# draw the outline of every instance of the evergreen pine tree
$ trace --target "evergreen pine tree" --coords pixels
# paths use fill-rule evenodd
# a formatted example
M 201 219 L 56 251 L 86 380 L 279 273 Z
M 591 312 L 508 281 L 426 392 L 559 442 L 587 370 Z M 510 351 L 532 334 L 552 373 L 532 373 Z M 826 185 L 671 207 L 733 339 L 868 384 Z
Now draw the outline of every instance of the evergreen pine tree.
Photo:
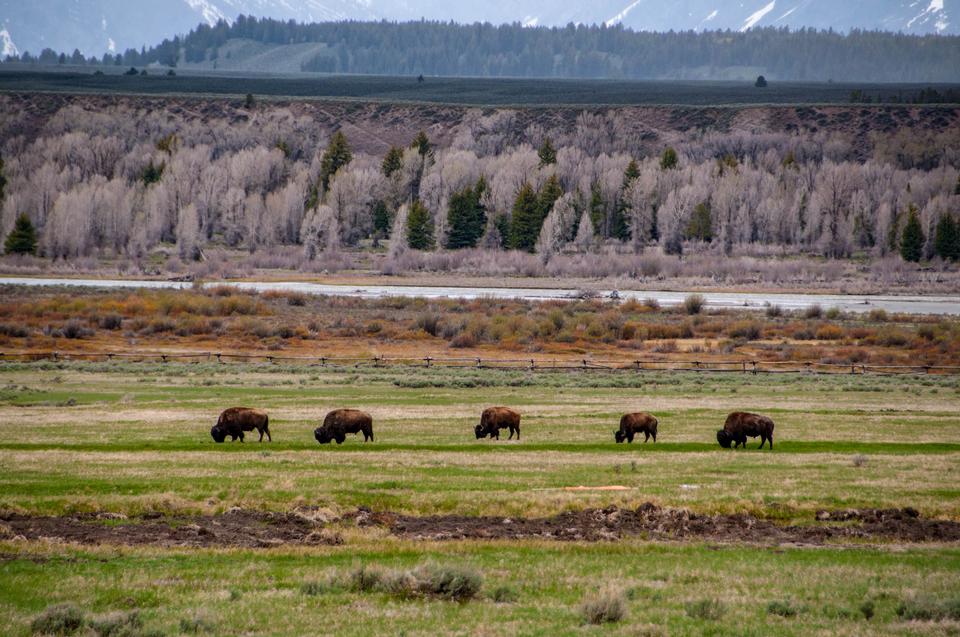
M 694 208 L 686 233 L 687 238 L 707 242 L 712 241 L 712 222 L 710 206 L 707 202 L 702 202 Z
M 660 165 L 661 169 L 666 170 L 677 168 L 679 164 L 678 155 L 673 147 L 667 147 L 662 155 Z
M 37 239 L 35 230 L 29 218 L 26 214 L 20 214 L 16 220 L 14 228 L 5 239 L 4 250 L 6 254 L 36 254 L 37 244 Z
M 623 189 L 625 189 L 636 179 L 640 176 L 640 173 L 638 165 L 635 159 L 631 159 L 624 173 L 623 185 Z
M 594 233 L 603 237 L 604 235 L 605 205 L 600 188 L 598 183 L 594 182 L 591 187 L 591 195 L 588 210 L 591 221 L 594 226 Z
M 400 148 L 392 145 L 384 157 L 381 167 L 384 176 L 389 177 L 402 168 L 403 156 L 403 150 Z
M 935 254 L 944 259 L 957 260 L 958 256 L 956 252 L 958 245 L 958 227 L 951 214 L 946 214 L 941 216 L 936 226 L 934 244 Z
M 627 221 L 628 206 L 625 196 L 625 192 L 635 180 L 639 177 L 640 173 L 639 168 L 635 160 L 631 159 L 625 171 L 622 185 L 619 193 L 611 222 L 611 236 L 621 241 L 627 241 L 630 237 L 630 230 Z
M 530 252 L 534 250 L 539 233 L 542 220 L 537 194 L 529 183 L 524 183 L 517 195 L 512 211 L 512 220 L 510 230 L 510 239 L 509 244 L 511 248 Z
M 431 250 L 434 246 L 434 227 L 429 212 L 418 199 L 412 203 L 407 219 L 407 243 L 410 248 L 420 250 Z
M 486 226 L 486 213 L 481 200 L 483 194 L 486 189 L 486 183 L 482 176 L 474 187 L 468 187 L 461 191 L 452 195 L 449 203 L 448 220 L 450 228 L 448 233 L 447 248 L 452 249 L 471 248 L 476 246 L 483 233 Z
M 392 224 L 392 220 L 389 209 L 384 201 L 378 199 L 374 204 L 372 213 L 373 217 L 373 225 L 375 234 L 379 236 L 386 237 L 391 229 Z
M 538 203 L 540 211 L 540 217 L 539 221 L 541 225 L 553 207 L 555 203 L 563 194 L 563 190 L 556 175 L 552 174 L 543 184 L 538 194 Z
M 538 155 L 540 160 L 540 167 L 555 164 L 557 160 L 556 151 L 552 144 L 550 138 L 545 138 L 538 151 Z
M 912 208 L 903 231 L 900 247 L 900 252 L 901 256 L 905 261 L 912 262 L 919 262 L 922 258 L 924 242 L 924 236 L 920 220 L 916 210 Z
M 320 180 L 325 192 L 329 187 L 329 182 L 339 169 L 348 164 L 352 159 L 352 154 L 347 140 L 342 131 L 337 131 L 331 139 L 321 159 L 321 165 Z
M 431 144 L 427 136 L 423 130 L 418 132 L 411 144 L 411 148 L 416 148 L 421 156 L 425 156 L 429 154 L 432 148 Z

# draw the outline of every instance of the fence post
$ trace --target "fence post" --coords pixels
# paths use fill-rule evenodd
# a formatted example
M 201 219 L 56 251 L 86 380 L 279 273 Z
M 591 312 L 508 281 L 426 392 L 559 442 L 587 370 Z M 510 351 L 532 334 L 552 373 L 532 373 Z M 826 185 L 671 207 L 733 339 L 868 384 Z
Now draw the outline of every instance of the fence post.
M 929 366 L 924 366 L 925 374 L 930 374 L 930 371 L 931 367 Z
M 752 361 L 752 372 L 754 375 L 758 373 L 757 365 L 757 361 Z
M 58 352 L 54 351 L 53 350 L 52 355 L 53 361 L 56 362 L 58 361 Z
M 167 356 L 164 354 L 162 354 L 161 357 L 161 361 L 164 363 L 168 362 L 167 361 Z
M 746 373 L 746 361 L 742 361 L 742 372 L 745 373 Z
M 476 365 L 477 369 L 483 368 L 482 367 L 481 358 L 478 357 L 476 360 Z
M 430 368 L 431 367 L 432 359 L 431 357 L 425 357 L 424 359 L 426 368 Z
M 273 362 L 274 364 L 274 358 L 272 355 L 268 355 L 267 358 L 268 362 L 272 364 Z
M 215 354 L 215 355 L 217 359 L 218 363 L 223 363 L 222 358 L 222 354 L 223 353 L 219 352 Z
M 535 362 L 534 359 L 530 359 L 530 369 L 533 370 L 536 368 Z

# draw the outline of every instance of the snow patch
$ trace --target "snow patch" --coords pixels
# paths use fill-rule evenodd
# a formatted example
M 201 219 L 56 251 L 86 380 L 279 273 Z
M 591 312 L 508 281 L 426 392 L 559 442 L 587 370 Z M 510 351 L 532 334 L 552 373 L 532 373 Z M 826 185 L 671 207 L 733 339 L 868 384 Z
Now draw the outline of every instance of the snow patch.
M 19 55 L 19 50 L 13 41 L 8 31 L 5 28 L 0 30 L 0 45 L 2 45 L 2 49 L 0 52 L 3 56 L 12 56 Z
M 634 0 L 620 12 L 605 22 L 606 26 L 610 27 L 622 22 L 633 9 L 643 1 L 641 0 Z
M 207 0 L 182 0 L 192 9 L 200 13 L 205 21 L 211 26 L 215 26 L 219 20 L 224 20 L 232 24 L 233 21 L 229 18 L 215 5 Z
M 944 0 L 930 0 L 929 4 L 925 10 L 907 22 L 906 27 L 911 28 L 918 20 L 922 23 L 927 21 L 931 17 L 944 11 Z M 935 26 L 939 32 L 943 30 L 949 25 L 941 14 L 935 23 Z
M 111 38 L 108 37 L 108 51 L 112 53 L 115 53 L 116 49 L 115 41 Z
M 740 29 L 740 32 L 744 32 L 750 29 L 775 8 L 776 0 L 774 0 L 748 17 L 744 24 Z

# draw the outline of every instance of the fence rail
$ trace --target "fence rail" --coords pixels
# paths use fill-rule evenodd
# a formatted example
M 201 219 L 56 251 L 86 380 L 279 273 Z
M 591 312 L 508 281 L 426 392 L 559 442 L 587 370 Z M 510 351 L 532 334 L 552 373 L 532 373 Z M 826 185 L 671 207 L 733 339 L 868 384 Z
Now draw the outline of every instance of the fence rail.
M 226 364 L 234 362 L 293 363 L 324 367 L 403 367 L 549 371 L 605 371 L 634 372 L 650 371 L 759 374 L 795 373 L 863 375 L 867 374 L 884 375 L 960 375 L 960 366 L 914 365 L 881 365 L 755 360 L 750 359 L 701 361 L 688 359 L 655 359 L 607 360 L 590 358 L 566 359 L 451 357 L 354 357 L 287 355 L 262 352 L 247 353 L 237 352 L 160 352 L 30 351 L 26 352 L 0 352 L 0 361 L 36 362 L 41 361 L 83 361 L 190 362 L 215 362 Z

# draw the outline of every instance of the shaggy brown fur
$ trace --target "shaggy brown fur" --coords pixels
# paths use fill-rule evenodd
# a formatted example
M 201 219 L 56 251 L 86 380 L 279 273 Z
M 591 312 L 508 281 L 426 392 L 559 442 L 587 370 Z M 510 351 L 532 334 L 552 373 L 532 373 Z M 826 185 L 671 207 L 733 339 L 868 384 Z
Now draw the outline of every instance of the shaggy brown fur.
M 238 437 L 242 443 L 244 439 L 244 431 L 258 430 L 259 434 L 259 439 L 261 443 L 265 433 L 269 441 L 273 441 L 269 429 L 269 420 L 267 414 L 262 410 L 243 407 L 233 407 L 225 410 L 221 413 L 216 424 L 211 428 L 211 435 L 216 442 L 222 443 L 228 435 L 234 442 Z
M 315 430 L 314 435 L 319 443 L 325 444 L 334 440 L 339 444 L 344 443 L 346 434 L 354 434 L 362 432 L 364 436 L 364 441 L 374 441 L 374 436 L 372 426 L 372 418 L 368 413 L 355 409 L 336 409 L 327 414 L 322 425 Z
M 515 432 L 519 441 L 520 438 L 520 421 L 521 415 L 517 412 L 511 409 L 504 407 L 491 407 L 484 410 L 482 414 L 480 424 L 475 427 L 475 434 L 477 439 L 483 438 L 489 436 L 495 439 L 499 440 L 499 430 L 507 427 L 511 433 L 508 439 L 512 439 Z
M 657 436 L 658 419 L 647 412 L 625 413 L 620 420 L 620 426 L 619 430 L 615 431 L 615 439 L 617 443 L 621 443 L 625 440 L 629 443 L 633 442 L 635 435 L 644 434 L 644 444 L 652 437 L 655 444 Z
M 759 448 L 763 448 L 764 443 L 769 441 L 769 448 L 773 449 L 773 437 L 774 423 L 770 418 L 756 414 L 744 412 L 733 412 L 727 417 L 723 429 L 717 432 L 717 439 L 720 445 L 725 448 L 730 448 L 732 442 L 735 449 L 740 446 L 746 447 L 747 437 L 755 438 L 761 436 L 761 443 Z

